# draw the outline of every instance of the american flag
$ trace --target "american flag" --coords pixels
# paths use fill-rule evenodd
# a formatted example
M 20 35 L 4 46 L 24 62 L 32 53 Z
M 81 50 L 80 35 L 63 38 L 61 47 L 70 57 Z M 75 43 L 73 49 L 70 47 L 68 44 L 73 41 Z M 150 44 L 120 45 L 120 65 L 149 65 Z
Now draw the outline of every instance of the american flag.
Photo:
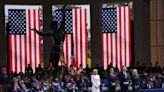
M 78 68 L 81 63 L 83 67 L 87 67 L 86 66 L 88 63 L 88 42 L 87 25 L 87 18 L 86 16 L 87 12 L 86 12 L 87 10 L 82 8 L 78 9 L 76 8 L 74 9 L 68 9 L 66 10 L 65 25 L 65 29 L 66 35 L 64 45 L 64 49 L 65 63 L 68 68 L 71 64 L 75 64 L 75 68 L 76 67 Z M 58 25 L 60 25 L 62 20 L 61 11 L 62 10 L 55 10 L 55 20 L 58 21 Z M 73 62 L 72 57 L 73 56 L 75 61 Z
M 63 45 L 64 48 L 63 49 L 64 51 L 65 63 L 68 68 L 72 63 L 72 49 L 73 43 L 72 45 L 73 38 L 72 37 L 73 29 L 72 20 L 73 22 L 72 17 L 72 10 L 71 9 L 67 9 L 65 15 L 65 34 L 66 32 L 64 43 L 64 47 Z M 58 23 L 58 27 L 60 27 L 62 20 L 62 13 L 61 9 L 57 9 L 59 10 L 55 10 L 55 19 Z
M 36 8 L 27 8 L 21 9 L 21 5 L 20 7 L 16 7 L 16 9 L 13 7 L 8 8 L 7 11 L 8 11 L 6 15 L 8 15 L 9 29 L 7 33 L 8 33 L 8 38 L 9 60 L 10 72 L 17 72 L 17 73 L 21 72 L 25 72 L 25 68 L 26 68 L 29 63 L 35 73 L 36 66 L 37 68 L 39 64 L 42 64 L 42 56 L 41 37 L 33 31 L 30 30 L 33 28 L 35 28 L 40 31 L 40 11 L 39 7 L 36 6 Z
M 129 66 L 131 62 L 131 38 L 130 21 L 130 10 L 129 6 L 118 6 L 120 7 L 110 8 L 103 8 L 101 11 L 101 19 L 102 27 L 101 25 L 102 37 L 102 64 L 105 70 L 106 68 L 107 70 L 107 66 L 111 64 L 111 65 L 115 67 L 117 66 L 121 71 L 123 65 L 124 66 Z

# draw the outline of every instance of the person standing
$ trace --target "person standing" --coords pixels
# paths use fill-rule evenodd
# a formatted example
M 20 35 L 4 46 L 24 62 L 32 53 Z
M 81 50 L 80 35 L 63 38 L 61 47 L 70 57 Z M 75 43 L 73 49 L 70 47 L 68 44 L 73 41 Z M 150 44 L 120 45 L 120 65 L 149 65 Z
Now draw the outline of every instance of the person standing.
M 119 77 L 118 75 L 121 87 L 121 92 L 129 92 L 128 87 L 130 83 L 130 77 L 128 73 L 127 72 L 127 67 L 123 66 L 122 70 L 119 75 Z
M 100 80 L 100 76 L 98 75 L 98 71 L 99 70 L 95 69 L 94 68 L 93 73 L 91 76 L 92 88 L 92 92 L 100 92 L 100 82 L 101 84 Z

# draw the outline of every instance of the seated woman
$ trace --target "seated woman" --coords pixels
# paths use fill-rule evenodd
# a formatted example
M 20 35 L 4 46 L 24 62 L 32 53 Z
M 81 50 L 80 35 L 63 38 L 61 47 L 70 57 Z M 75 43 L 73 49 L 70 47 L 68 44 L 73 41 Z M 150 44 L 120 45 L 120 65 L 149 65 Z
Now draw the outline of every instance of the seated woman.
M 138 73 L 137 69 L 133 69 L 132 74 L 132 79 L 131 77 L 132 82 L 133 92 L 138 92 L 140 88 L 141 80 L 138 74 Z
M 110 68 L 109 81 L 109 88 L 110 92 L 115 92 L 116 88 L 116 85 L 117 81 L 116 76 L 114 72 L 114 68 L 112 68 L 114 67 Z

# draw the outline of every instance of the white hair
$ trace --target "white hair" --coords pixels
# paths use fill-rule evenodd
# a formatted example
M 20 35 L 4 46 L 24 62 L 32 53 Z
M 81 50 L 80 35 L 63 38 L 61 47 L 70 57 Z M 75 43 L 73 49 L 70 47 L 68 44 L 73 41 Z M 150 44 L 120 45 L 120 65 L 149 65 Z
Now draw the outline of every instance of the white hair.
M 93 72 L 98 72 L 98 70 L 96 69 L 94 69 Z

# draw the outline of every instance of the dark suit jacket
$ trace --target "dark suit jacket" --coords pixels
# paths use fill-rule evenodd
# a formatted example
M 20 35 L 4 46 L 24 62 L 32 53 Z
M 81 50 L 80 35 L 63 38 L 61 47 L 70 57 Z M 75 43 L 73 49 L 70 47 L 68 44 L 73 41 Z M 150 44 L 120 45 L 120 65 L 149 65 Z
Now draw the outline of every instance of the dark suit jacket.
M 126 71 L 126 77 L 125 74 L 122 72 L 118 75 L 121 87 L 121 92 L 128 92 L 128 88 L 129 84 L 128 83 L 127 85 L 123 83 L 128 82 L 130 83 L 130 76 Z
M 132 79 L 132 82 L 133 92 L 138 92 L 140 88 L 141 80 L 139 76 L 132 76 L 131 81 Z M 138 86 L 138 88 L 134 87 L 137 86 Z
M 122 72 L 121 72 L 118 77 L 120 82 L 122 83 L 125 82 L 129 82 L 130 78 L 130 76 L 126 71 L 126 77 L 125 74 Z
M 109 79 L 108 77 L 109 83 L 109 88 L 110 92 L 115 92 L 116 85 L 113 86 L 112 83 L 116 83 L 117 79 L 116 80 L 116 75 L 115 74 L 113 75 L 109 75 Z
M 109 75 L 109 80 L 108 78 L 109 82 L 109 85 L 111 85 L 111 84 L 116 82 L 116 75 L 115 74 L 113 75 Z

